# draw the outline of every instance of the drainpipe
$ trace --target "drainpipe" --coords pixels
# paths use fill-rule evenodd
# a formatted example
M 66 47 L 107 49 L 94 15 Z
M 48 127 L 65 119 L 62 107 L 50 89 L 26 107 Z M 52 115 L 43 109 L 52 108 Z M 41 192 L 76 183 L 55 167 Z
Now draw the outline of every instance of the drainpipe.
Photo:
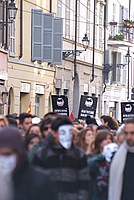
M 106 20 L 107 6 L 107 0 L 105 0 L 104 11 L 104 66 L 103 66 L 105 69 L 106 59 L 106 29 L 107 25 L 106 24 Z M 106 88 L 106 82 L 105 84 L 106 78 L 106 73 L 103 69 L 103 85 L 104 83 L 103 94 L 105 92 Z
M 93 25 L 93 49 L 92 62 L 92 76 L 90 82 L 93 82 L 94 80 L 94 69 L 95 55 L 95 25 L 96 15 L 95 11 L 96 5 L 96 0 L 94 0 L 94 12 Z
M 52 0 L 50 0 L 50 13 L 52 13 Z
M 127 100 L 129 100 L 129 89 L 130 89 L 129 85 L 130 79 L 129 81 L 130 68 L 129 70 L 130 66 L 130 47 L 128 47 L 128 52 L 127 50 L 128 58 L 128 80 L 127 87 L 128 85 L 127 94 Z M 130 21 L 131 7 L 131 0 L 129 0 L 129 19 Z M 129 42 L 130 40 L 130 27 L 129 29 Z
M 8 11 L 8 2 L 6 0 L 6 32 L 5 45 L 4 46 L 6 51 L 8 48 L 8 13 L 7 15 Z
M 19 59 L 21 59 L 23 55 L 23 0 L 20 0 L 20 52 Z
M 74 82 L 73 87 L 73 114 L 75 119 L 79 118 L 78 117 L 78 112 L 79 96 L 79 79 L 77 71 L 77 56 L 76 58 L 77 54 L 76 56 L 77 44 L 77 24 L 78 20 L 77 19 L 78 15 L 77 11 L 78 13 L 78 0 L 75 0 L 75 34 L 74 49 L 74 64 L 73 79 Z
M 4 2 L 2 2 L 2 13 L 3 11 L 2 16 L 2 20 L 4 23 L 5 15 L 5 9 Z M 2 46 L 4 46 L 4 35 L 5 29 L 3 25 L 2 32 Z

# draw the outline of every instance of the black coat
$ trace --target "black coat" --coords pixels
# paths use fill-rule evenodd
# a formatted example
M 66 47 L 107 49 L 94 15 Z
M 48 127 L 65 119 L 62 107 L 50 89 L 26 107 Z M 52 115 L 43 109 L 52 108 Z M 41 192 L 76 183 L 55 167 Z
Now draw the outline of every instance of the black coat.
M 89 170 L 88 172 L 86 157 L 83 151 L 76 147 L 72 146 L 72 148 L 68 150 L 64 149 L 60 144 L 58 145 L 54 143 L 49 144 L 45 147 L 38 150 L 33 159 L 33 163 L 34 165 L 42 167 L 44 169 L 44 173 L 50 178 L 50 180 L 54 182 L 58 195 L 58 200 L 87 200 L 88 196 L 89 174 Z
M 41 169 L 34 168 L 29 166 L 25 166 L 23 169 L 18 172 L 15 173 L 13 178 L 14 188 L 14 200 L 55 200 L 57 199 L 55 189 L 52 184 L 47 178 L 45 174 L 43 173 Z

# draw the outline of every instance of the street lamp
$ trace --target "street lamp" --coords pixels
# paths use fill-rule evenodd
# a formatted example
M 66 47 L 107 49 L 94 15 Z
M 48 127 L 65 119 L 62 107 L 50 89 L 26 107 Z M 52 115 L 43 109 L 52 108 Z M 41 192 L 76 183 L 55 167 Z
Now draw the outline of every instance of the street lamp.
M 76 56 L 79 56 L 81 52 L 82 54 L 82 52 L 87 50 L 89 46 L 89 40 L 87 34 L 85 34 L 82 40 L 84 50 L 76 50 L 78 49 L 74 50 L 63 50 L 63 55 L 62 53 L 63 59 L 63 60 L 68 57 L 72 55 L 73 56 L 75 56 L 76 53 Z
M 130 68 L 129 70 L 130 65 L 129 67 L 130 61 L 130 56 L 131 58 L 130 53 L 130 48 L 128 46 L 128 50 L 126 55 L 125 55 L 128 67 L 128 78 L 127 82 L 128 80 L 127 85 L 127 100 L 129 100 L 129 74 Z
M 15 20 L 17 12 L 17 8 L 14 2 L 14 0 L 11 0 L 11 1 L 8 6 L 7 8 L 8 10 L 9 17 L 9 21 L 12 22 Z
M 89 40 L 87 34 L 85 34 L 82 40 L 83 46 L 83 47 L 85 50 L 86 51 L 88 49 L 89 45 Z
M 13 23 L 14 19 L 15 21 L 17 10 L 17 8 L 15 4 L 14 0 L 11 0 L 8 5 L 7 8 L 7 14 L 9 21 L 4 21 L 4 17 L 1 21 L 0 19 L 0 29 L 4 29 L 2 28 L 8 24 L 6 23 Z M 3 1 L 2 1 L 3 3 L 5 2 Z M 7 0 L 6 2 L 8 2 Z

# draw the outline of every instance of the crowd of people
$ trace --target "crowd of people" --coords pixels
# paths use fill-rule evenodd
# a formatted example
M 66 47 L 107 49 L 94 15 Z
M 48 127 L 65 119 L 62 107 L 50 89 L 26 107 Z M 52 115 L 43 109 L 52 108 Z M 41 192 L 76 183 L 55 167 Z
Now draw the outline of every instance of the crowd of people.
M 115 118 L 105 115 L 102 116 L 98 119 L 89 116 L 88 115 L 84 121 L 82 120 L 71 121 L 70 117 L 64 117 L 52 112 L 45 114 L 42 119 L 27 113 L 15 114 L 4 116 L 0 116 L 0 200 L 85 200 L 130 200 L 134 199 L 134 191 L 132 186 L 133 176 L 133 167 L 134 163 L 133 159 L 134 147 L 134 119 L 127 120 L 124 124 L 120 124 Z

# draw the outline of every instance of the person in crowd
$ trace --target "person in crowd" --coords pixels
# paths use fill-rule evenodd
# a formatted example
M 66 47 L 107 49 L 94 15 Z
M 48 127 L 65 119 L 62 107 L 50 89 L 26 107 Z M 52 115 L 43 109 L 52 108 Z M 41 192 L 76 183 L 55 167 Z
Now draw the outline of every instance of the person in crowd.
M 27 151 L 29 152 L 37 142 L 39 142 L 41 138 L 40 138 L 39 134 L 33 132 L 31 133 L 27 135 L 26 134 L 25 141 L 25 146 Z
M 111 161 L 112 160 L 106 160 L 105 156 L 103 156 L 108 154 L 103 152 L 106 145 L 111 144 L 113 141 L 111 133 L 107 130 L 101 130 L 96 136 L 94 143 L 94 148 L 92 154 L 87 159 L 88 164 L 91 178 L 92 182 L 92 195 L 90 200 L 107 200 L 108 194 L 108 187 L 109 169 Z M 110 155 L 111 157 L 111 152 Z M 117 143 L 116 146 L 117 147 Z M 117 150 L 117 148 L 115 149 Z
M 84 126 L 78 122 L 74 122 L 73 124 L 73 128 L 77 130 L 79 132 L 83 130 L 84 128 Z
M 106 130 L 110 131 L 110 128 L 109 127 L 104 125 L 101 125 L 97 127 L 96 132 L 100 131 L 101 130 Z
M 123 124 L 118 128 L 117 133 L 115 138 L 117 143 L 119 146 L 123 143 L 125 139 L 124 128 L 125 125 Z
M 82 148 L 85 152 L 88 157 L 91 153 L 93 151 L 91 150 L 93 145 L 93 143 L 95 136 L 93 133 L 93 131 L 92 127 L 88 127 L 90 128 L 85 128 L 78 134 L 77 139 L 76 145 L 77 145 Z
M 21 130 L 22 137 L 24 137 L 29 128 L 31 127 L 32 123 L 32 115 L 28 113 L 21 113 L 19 116 L 19 126 Z
M 117 120 L 110 116 L 106 115 L 102 115 L 100 118 L 101 121 L 103 125 L 104 125 L 110 128 L 110 130 L 117 130 L 119 127 Z
M 90 116 L 87 116 L 86 119 L 86 124 L 87 126 L 93 124 L 97 126 L 98 126 L 98 125 L 95 118 Z
M 36 199 L 43 200 L 53 200 L 57 199 L 57 194 L 55 190 L 55 189 L 50 181 L 42 171 L 41 169 L 33 167 L 28 164 L 22 139 L 21 135 L 19 133 L 19 129 L 17 128 L 12 127 L 9 126 L 2 129 L 0 129 L 0 199 L 3 200 L 38 200 Z
M 38 137 L 42 137 L 41 130 L 40 129 L 40 125 L 38 124 L 32 124 L 29 128 L 27 132 L 26 131 L 26 136 L 30 134 L 35 133 L 38 135 L 40 136 Z
M 109 195 L 108 200 L 133 200 L 134 198 L 133 179 L 134 181 L 134 140 L 134 118 L 132 119 L 130 119 L 126 120 L 124 128 L 125 140 L 121 146 L 120 147 L 118 151 L 115 155 L 112 162 L 110 170 L 109 190 Z
M 6 117 L 8 121 L 9 126 L 18 127 L 19 129 L 19 117 L 17 113 L 12 113 L 14 114 L 10 114 L 6 115 Z
M 32 124 L 36 124 L 37 125 L 38 124 L 39 125 L 41 121 L 41 119 L 39 117 L 35 116 L 33 116 L 32 119 Z
M 42 132 L 42 137 L 44 137 L 44 138 L 51 134 L 51 125 L 55 118 L 48 117 L 43 119 L 42 120 L 40 126 L 41 134 Z
M 47 114 L 46 113 L 45 118 L 43 118 L 40 124 L 41 137 L 42 139 L 34 145 L 32 149 L 31 150 L 30 152 L 29 150 L 28 159 L 29 157 L 29 162 L 31 162 L 31 159 L 32 161 L 34 155 L 38 150 L 39 149 L 43 148 L 44 147 L 49 143 L 53 143 L 54 138 L 53 137 L 51 133 L 52 132 L 51 127 L 51 126 L 53 122 L 56 118 L 58 115 L 52 112 L 51 112 Z
M 92 153 L 94 154 L 92 155 L 96 155 L 101 153 L 103 149 L 104 146 L 109 143 L 113 142 L 114 139 L 113 136 L 110 131 L 106 130 L 101 130 L 97 132 L 98 134 L 96 136 L 94 143 L 94 148 Z
M 8 121 L 6 117 L 2 115 L 0 115 L 0 126 L 1 128 L 7 126 L 8 126 Z
M 43 118 L 46 119 L 48 118 L 55 119 L 60 115 L 55 112 L 49 112 L 45 114 Z
M 88 116 L 86 118 L 86 127 L 91 127 L 91 125 L 94 133 L 94 135 L 96 135 L 96 132 L 98 125 L 97 121 L 94 117 Z
M 12 118 L 7 118 L 8 122 L 9 127 L 10 126 L 17 127 L 18 126 L 17 123 L 16 119 Z
M 86 157 L 83 151 L 73 145 L 73 141 L 72 130 L 73 126 L 71 121 L 68 117 L 58 116 L 53 122 L 51 126 L 51 130 L 52 130 L 51 134 L 53 135 L 54 141 L 53 143 L 48 143 L 48 145 L 38 151 L 35 155 L 32 162 L 34 165 L 42 167 L 44 171 L 55 184 L 56 189 L 58 193 L 58 200 L 76 200 L 80 199 L 82 200 L 86 200 L 88 199 L 89 177 L 89 170 L 88 172 Z

